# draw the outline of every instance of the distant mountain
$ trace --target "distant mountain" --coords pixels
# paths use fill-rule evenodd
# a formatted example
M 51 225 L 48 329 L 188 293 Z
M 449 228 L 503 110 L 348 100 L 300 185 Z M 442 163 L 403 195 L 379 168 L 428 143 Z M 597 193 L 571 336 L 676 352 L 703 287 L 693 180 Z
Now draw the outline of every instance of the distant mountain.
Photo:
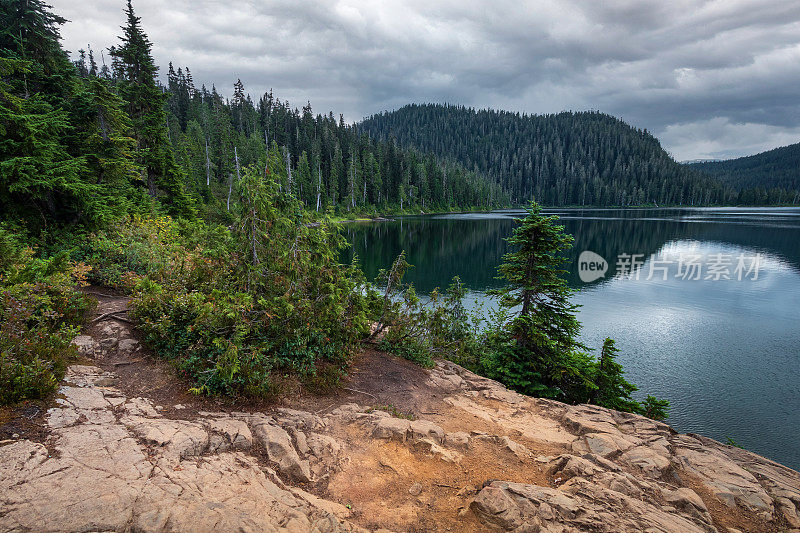
M 800 142 L 750 156 L 721 161 L 694 163 L 687 165 L 692 169 L 696 170 L 721 181 L 737 190 L 752 188 L 771 189 L 800 190 Z
M 645 130 L 639 130 L 614 117 L 598 112 L 566 112 L 548 115 L 530 115 L 494 110 L 477 110 L 461 106 L 426 104 L 406 106 L 395 111 L 372 115 L 357 125 L 360 130 L 380 139 L 395 138 L 402 145 L 433 153 L 440 158 L 454 160 L 467 168 L 484 174 L 510 194 L 513 203 L 522 205 L 534 197 L 541 203 L 548 205 L 639 205 L 651 203 L 662 205 L 736 204 L 737 196 L 733 190 L 672 159 L 653 136 Z

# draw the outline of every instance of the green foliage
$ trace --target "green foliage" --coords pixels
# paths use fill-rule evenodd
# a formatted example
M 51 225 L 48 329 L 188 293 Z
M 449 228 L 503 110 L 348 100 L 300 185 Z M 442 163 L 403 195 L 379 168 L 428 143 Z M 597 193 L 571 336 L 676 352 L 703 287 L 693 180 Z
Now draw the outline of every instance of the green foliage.
M 503 317 L 506 321 L 497 325 L 500 331 L 496 332 L 498 352 L 492 357 L 495 367 L 490 370 L 496 378 L 527 394 L 574 398 L 585 396 L 590 380 L 587 371 L 589 367 L 587 359 L 578 353 L 584 347 L 575 340 L 580 327 L 576 317 L 577 307 L 569 302 L 572 292 L 567 285 L 561 265 L 566 261 L 562 253 L 571 246 L 572 237 L 564 233 L 563 227 L 555 224 L 557 217 L 543 217 L 539 206 L 534 203 L 528 209 L 527 214 L 508 241 L 516 250 L 507 254 L 498 270 L 508 284 L 493 293 L 498 296 L 502 308 L 515 311 L 513 315 Z
M 629 396 L 637 390 L 636 386 L 626 381 L 623 376 L 624 372 L 622 365 L 615 360 L 619 350 L 615 347 L 615 341 L 607 337 L 604 341 L 594 375 L 594 383 L 597 388 L 592 395 L 592 403 L 615 410 L 635 412 L 639 410 L 639 404 Z
M 525 394 L 555 398 L 572 403 L 590 403 L 617 410 L 640 413 L 657 420 L 666 419 L 668 402 L 650 396 L 641 404 L 630 396 L 638 388 L 624 379 L 622 366 L 616 360 L 617 350 L 612 339 L 605 340 L 597 361 L 577 339 L 580 327 L 576 317 L 577 307 L 570 303 L 571 290 L 567 286 L 561 267 L 565 260 L 562 253 L 572 245 L 572 238 L 556 223 L 557 217 L 543 217 L 538 205 L 533 203 L 509 240 L 516 250 L 507 254 L 498 270 L 507 282 L 506 286 L 494 292 L 500 299 L 500 308 L 491 319 L 491 323 L 480 342 L 486 348 L 471 368 Z
M 85 178 L 87 171 L 85 158 L 71 156 L 63 139 L 71 128 L 67 113 L 60 109 L 55 109 L 40 96 L 21 97 L 10 92 L 11 85 L 3 81 L 8 77 L 19 77 L 28 72 L 29 64 L 0 57 L 0 154 L 0 206 L 5 216 L 21 215 L 28 210 L 50 218 L 76 215 L 79 210 L 86 209 L 95 202 L 95 193 L 100 188 L 89 183 Z
M 50 230 L 49 225 L 77 224 L 98 227 L 126 212 L 137 195 L 131 190 L 130 182 L 139 172 L 133 160 L 129 118 L 121 111 L 121 102 L 105 82 L 85 69 L 80 77 L 60 46 L 58 26 L 66 20 L 51 13 L 48 6 L 37 0 L 7 0 L 0 5 L 3 28 L 0 32 L 0 174 L 0 205 L 4 218 L 21 220 L 33 232 Z
M 0 405 L 32 398 L 41 398 L 54 390 L 65 369 L 66 363 L 76 353 L 71 341 L 76 334 L 88 305 L 88 299 L 74 289 L 75 283 L 82 281 L 86 268 L 69 263 L 64 253 L 47 260 L 35 258 L 32 249 L 21 246 L 8 231 L 0 227 Z
M 669 415 L 668 414 L 669 401 L 664 399 L 659 399 L 650 395 L 648 395 L 642 403 L 641 408 L 639 412 L 645 416 L 654 420 L 663 421 L 667 419 Z
M 381 271 L 376 281 L 377 285 L 385 287 L 383 297 L 379 300 L 373 289 L 367 296 L 372 299 L 372 309 L 376 311 L 376 323 L 370 338 L 380 338 L 379 346 L 385 351 L 404 357 L 426 367 L 433 367 L 435 357 L 442 357 L 456 361 L 467 362 L 474 359 L 478 350 L 475 333 L 478 327 L 478 313 L 468 314 L 462 302 L 467 291 L 458 277 L 454 278 L 449 288 L 443 293 L 435 288 L 426 299 L 418 297 L 412 284 L 403 284 L 404 273 L 412 266 L 405 260 L 405 252 L 401 252 L 389 271 Z
M 508 205 L 508 199 L 499 186 L 453 162 L 437 161 L 432 155 L 401 148 L 392 141 L 379 142 L 363 134 L 332 115 L 313 115 L 310 104 L 298 110 L 267 92 L 254 103 L 245 92 L 240 80 L 234 84 L 234 98 L 228 101 L 214 88 L 195 88 L 189 74 L 171 67 L 168 75 L 167 112 L 172 144 L 177 160 L 187 173 L 187 185 L 206 201 L 225 198 L 233 168 L 235 149 L 242 167 L 264 162 L 264 154 L 275 146 L 280 148 L 279 158 L 265 165 L 269 172 L 280 170 L 288 179 L 287 162 L 292 171 L 291 191 L 310 211 L 323 212 L 330 207 L 342 217 L 351 218 L 372 214 L 405 211 L 411 212 L 462 209 L 474 207 L 490 208 Z
M 735 447 L 742 449 L 743 449 L 743 447 L 737 443 L 734 439 L 727 435 L 726 440 L 726 444 L 730 446 Z
M 797 205 L 800 201 L 800 142 L 750 156 L 722 161 L 699 162 L 688 165 L 692 169 L 730 185 L 739 193 L 735 203 L 750 205 L 757 204 L 790 204 Z
M 143 273 L 134 290 L 133 312 L 149 344 L 197 383 L 197 393 L 266 395 L 273 394 L 282 375 L 298 376 L 315 389 L 329 389 L 338 382 L 358 339 L 367 334 L 363 280 L 355 267 L 339 264 L 337 259 L 343 240 L 327 223 L 312 225 L 294 198 L 280 190 L 276 180 L 261 176 L 260 166 L 245 169 L 239 189 L 242 208 L 231 231 L 207 226 L 201 239 L 196 228 L 182 230 L 178 222 L 168 220 L 165 228 L 136 233 L 150 269 Z M 110 240 L 117 241 L 126 238 L 122 225 Z
M 91 265 L 89 280 L 97 284 L 118 288 L 130 292 L 141 278 L 146 276 L 161 283 L 164 279 L 181 276 L 187 272 L 185 265 L 190 258 L 180 257 L 186 246 L 198 246 L 202 242 L 204 250 L 212 255 L 220 253 L 219 248 L 225 246 L 231 239 L 221 228 L 198 221 L 174 220 L 167 216 L 154 217 L 131 215 L 109 224 L 106 228 L 88 235 L 85 241 L 78 244 L 72 252 L 73 258 Z M 195 276 L 204 276 L 213 265 L 205 266 L 199 265 L 193 271 Z
M 161 200 L 168 208 L 171 214 L 184 215 L 192 213 L 193 208 L 189 197 L 184 189 L 182 172 L 176 164 L 173 151 L 169 141 L 164 108 L 166 97 L 157 84 L 156 75 L 158 69 L 155 65 L 151 53 L 152 45 L 140 26 L 140 18 L 136 16 L 129 0 L 125 9 L 127 22 L 123 29 L 120 46 L 112 48 L 111 54 L 114 59 L 115 76 L 120 94 L 125 103 L 125 110 L 133 122 L 134 137 L 138 145 L 137 160 L 144 169 L 144 182 L 151 197 L 155 197 L 161 192 Z

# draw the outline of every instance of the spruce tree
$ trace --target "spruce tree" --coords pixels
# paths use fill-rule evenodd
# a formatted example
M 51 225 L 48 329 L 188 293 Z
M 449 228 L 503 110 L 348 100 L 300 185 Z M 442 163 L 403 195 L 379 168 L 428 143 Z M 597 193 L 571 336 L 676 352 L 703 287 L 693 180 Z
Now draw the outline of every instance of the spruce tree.
M 55 109 L 38 94 L 26 97 L 13 94 L 11 84 L 0 80 L 0 136 L 3 140 L 0 144 L 0 210 L 5 218 L 13 214 L 23 216 L 37 213 L 32 219 L 52 220 L 58 218 L 76 220 L 88 204 L 93 203 L 95 188 L 86 178 L 88 170 L 84 158 L 71 156 L 64 142 L 64 137 L 72 127 L 67 113 L 61 109 Z M 28 72 L 27 62 L 0 57 L 0 79 L 14 78 L 18 80 Z
M 0 14 L 3 24 L 0 34 L 0 137 L 4 138 L 0 146 L 0 205 L 4 216 L 19 216 L 31 225 L 43 228 L 51 223 L 97 223 L 119 214 L 126 203 L 122 189 L 108 186 L 107 173 L 120 171 L 122 176 L 132 163 L 119 126 L 121 121 L 119 104 L 108 90 L 98 86 L 94 77 L 81 78 L 60 46 L 58 27 L 65 20 L 49 12 L 50 7 L 37 0 L 3 2 Z M 98 129 L 103 131 L 101 136 L 96 135 Z
M 156 84 L 157 69 L 151 54 L 152 45 L 141 27 L 141 19 L 135 15 L 131 2 L 128 0 L 125 11 L 128 22 L 122 28 L 121 44 L 112 51 L 119 78 L 119 91 L 126 103 L 126 110 L 133 122 L 134 137 L 138 144 L 137 159 L 144 169 L 144 182 L 151 197 L 157 198 L 160 192 L 166 195 L 160 198 L 173 214 L 185 214 L 192 211 L 191 202 L 183 187 L 183 176 L 175 161 L 168 137 L 164 107 L 166 96 Z
M 498 270 L 506 285 L 493 293 L 499 297 L 501 307 L 513 315 L 495 335 L 497 347 L 490 371 L 499 379 L 524 393 L 547 396 L 559 396 L 569 400 L 584 395 L 591 359 L 582 351 L 584 347 L 576 340 L 580 325 L 576 317 L 577 306 L 570 303 L 571 290 L 566 283 L 561 266 L 566 260 L 562 253 L 572 245 L 573 239 L 556 223 L 558 216 L 545 217 L 535 202 L 528 207 L 526 216 L 508 239 L 509 244 L 516 250 L 507 254 Z
M 613 339 L 606 338 L 602 347 L 600 357 L 597 362 L 594 377 L 594 383 L 597 388 L 593 393 L 592 402 L 603 407 L 624 411 L 637 412 L 640 408 L 639 403 L 631 398 L 630 394 L 636 391 L 637 387 L 624 379 L 623 366 L 616 361 L 618 350 Z
M 37 92 L 55 108 L 68 93 L 70 84 L 68 79 L 73 75 L 74 70 L 65 52 L 61 49 L 59 26 L 66 22 L 64 18 L 52 13 L 49 6 L 40 0 L 4 0 L 0 5 L 0 55 L 5 58 L 24 61 L 27 66 L 23 71 L 16 71 L 19 76 L 6 81 L 11 83 L 11 92 L 26 98 Z

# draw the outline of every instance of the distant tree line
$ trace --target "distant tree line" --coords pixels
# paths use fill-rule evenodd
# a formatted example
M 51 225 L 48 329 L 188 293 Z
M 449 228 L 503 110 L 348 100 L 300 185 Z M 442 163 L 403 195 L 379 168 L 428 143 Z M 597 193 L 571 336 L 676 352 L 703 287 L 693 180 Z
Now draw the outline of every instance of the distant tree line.
M 345 211 L 413 209 L 427 211 L 474 207 L 491 208 L 508 205 L 509 199 L 500 186 L 491 184 L 478 173 L 466 171 L 460 164 L 439 161 L 433 155 L 399 147 L 393 140 L 377 141 L 345 122 L 342 116 L 313 114 L 310 102 L 300 110 L 280 100 L 270 90 L 254 102 L 239 79 L 234 83 L 232 99 L 224 98 L 213 85 L 210 91 L 204 86 L 196 89 L 189 68 L 175 70 L 170 63 L 167 78 L 167 117 L 170 137 L 178 161 L 188 174 L 187 183 L 201 195 L 211 194 L 215 184 L 222 184 L 224 188 L 235 171 L 236 161 L 245 166 L 263 159 L 267 145 L 279 147 L 292 191 L 308 209 L 319 210 L 330 208 Z
M 525 204 L 532 198 L 545 205 L 564 206 L 623 206 L 652 204 L 693 206 L 776 202 L 788 195 L 758 196 L 746 193 L 676 162 L 647 130 L 639 130 L 614 117 L 598 112 L 568 112 L 544 115 L 533 115 L 491 110 L 477 110 L 462 106 L 430 104 L 419 105 L 413 104 L 394 111 L 372 115 L 359 124 L 359 130 L 381 139 L 396 139 L 402 145 L 433 153 L 439 157 L 457 161 L 469 169 L 483 174 L 509 194 L 513 205 Z
M 690 168 L 729 185 L 739 192 L 740 203 L 749 204 L 796 204 L 800 203 L 800 143 L 798 143 L 750 156 L 723 161 L 703 162 L 688 164 Z

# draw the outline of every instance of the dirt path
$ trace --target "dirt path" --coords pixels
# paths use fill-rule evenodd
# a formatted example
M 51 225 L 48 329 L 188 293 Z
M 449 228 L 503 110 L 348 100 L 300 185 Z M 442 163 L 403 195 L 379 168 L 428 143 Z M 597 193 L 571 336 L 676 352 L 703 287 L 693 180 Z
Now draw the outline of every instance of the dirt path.
M 346 388 L 324 397 L 298 391 L 279 403 L 194 396 L 169 364 L 150 355 L 127 315 L 128 298 L 92 287 L 98 302 L 95 319 L 75 341 L 83 360 L 71 366 L 55 400 L 29 403 L 9 411 L 0 422 L 0 530 L 208 531 L 233 529 L 260 531 L 483 531 L 489 528 L 519 531 L 734 531 L 778 531 L 800 528 L 800 474 L 755 455 L 696 436 L 677 434 L 664 424 L 591 406 L 573 406 L 525 397 L 443 360 L 432 371 L 368 348 L 355 359 Z

